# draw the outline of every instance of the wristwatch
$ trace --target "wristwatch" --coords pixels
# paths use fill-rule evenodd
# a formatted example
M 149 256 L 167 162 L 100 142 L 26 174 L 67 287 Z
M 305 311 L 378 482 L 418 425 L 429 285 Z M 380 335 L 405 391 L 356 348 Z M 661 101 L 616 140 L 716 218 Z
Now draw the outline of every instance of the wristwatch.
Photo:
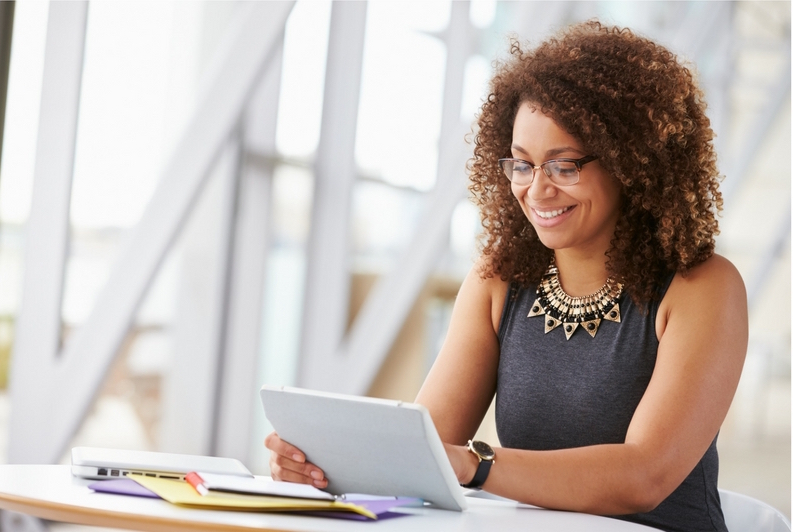
M 476 472 L 473 478 L 468 484 L 462 485 L 462 487 L 472 489 L 481 489 L 487 478 L 492 465 L 495 461 L 495 453 L 491 446 L 484 442 L 480 441 L 469 440 L 467 446 L 468 451 L 472 453 L 478 458 L 479 462 Z

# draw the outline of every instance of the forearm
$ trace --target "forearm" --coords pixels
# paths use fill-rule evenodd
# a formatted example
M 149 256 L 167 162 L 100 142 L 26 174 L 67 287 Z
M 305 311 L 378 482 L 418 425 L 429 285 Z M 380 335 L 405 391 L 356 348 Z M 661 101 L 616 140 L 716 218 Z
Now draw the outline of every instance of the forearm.
M 662 469 L 653 466 L 637 444 L 612 444 L 551 451 L 530 451 L 502 448 L 496 449 L 496 460 L 484 485 L 484 489 L 497 495 L 542 507 L 607 515 L 615 515 L 648 511 L 657 505 L 666 495 L 665 491 L 674 480 L 665 478 Z M 459 456 L 466 463 L 462 467 L 461 481 L 466 482 L 473 477 L 477 459 L 463 448 L 457 448 L 471 457 Z

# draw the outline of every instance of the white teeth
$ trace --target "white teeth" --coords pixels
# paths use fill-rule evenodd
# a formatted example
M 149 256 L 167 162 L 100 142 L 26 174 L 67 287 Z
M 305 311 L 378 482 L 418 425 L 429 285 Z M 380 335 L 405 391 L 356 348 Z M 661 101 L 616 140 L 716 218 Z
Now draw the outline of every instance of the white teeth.
M 534 210 L 540 218 L 546 219 L 550 219 L 560 215 L 570 209 L 570 207 L 565 207 L 558 210 L 548 211 L 544 211 Z

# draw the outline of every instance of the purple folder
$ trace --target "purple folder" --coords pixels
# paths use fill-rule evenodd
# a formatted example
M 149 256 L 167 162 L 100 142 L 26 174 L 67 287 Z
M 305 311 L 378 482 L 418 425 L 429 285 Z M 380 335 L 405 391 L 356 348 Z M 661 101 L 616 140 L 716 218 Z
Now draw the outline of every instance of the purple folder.
M 160 499 L 158 495 L 139 484 L 131 479 L 124 478 L 120 479 L 104 480 L 94 482 L 88 486 L 92 490 L 98 492 L 134 496 L 153 498 Z

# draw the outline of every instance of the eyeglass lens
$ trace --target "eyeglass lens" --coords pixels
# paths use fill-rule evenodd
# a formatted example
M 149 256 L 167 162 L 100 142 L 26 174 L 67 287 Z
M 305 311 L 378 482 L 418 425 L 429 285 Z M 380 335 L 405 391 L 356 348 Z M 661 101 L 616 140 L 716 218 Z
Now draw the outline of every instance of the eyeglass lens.
M 579 179 L 579 171 L 575 163 L 571 161 L 549 161 L 539 166 L 555 185 L 568 185 L 575 184 Z M 510 181 L 520 185 L 527 185 L 533 182 L 535 168 L 523 161 L 512 159 L 503 160 L 502 167 L 504 172 Z

